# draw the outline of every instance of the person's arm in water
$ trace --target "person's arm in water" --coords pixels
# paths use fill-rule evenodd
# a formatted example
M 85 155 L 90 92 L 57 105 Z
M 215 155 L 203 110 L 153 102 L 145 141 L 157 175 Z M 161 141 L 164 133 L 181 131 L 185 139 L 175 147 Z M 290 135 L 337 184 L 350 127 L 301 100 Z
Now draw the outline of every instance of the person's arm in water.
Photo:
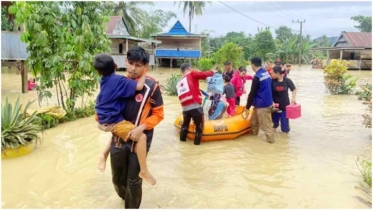
M 246 106 L 246 108 L 248 111 L 251 107 L 253 103 L 255 95 L 256 95 L 259 89 L 260 83 L 259 79 L 258 77 L 254 77 L 253 81 L 252 82 L 251 88 L 248 98 Z
M 208 78 L 206 77 L 210 77 L 214 75 L 215 71 L 211 70 L 209 71 L 201 72 L 195 71 L 191 71 L 191 75 L 195 78 L 199 80 L 204 80 Z
M 143 75 L 138 79 L 136 89 L 138 91 L 142 90 L 145 84 L 146 76 L 146 71 L 144 71 Z
M 296 96 L 297 90 L 294 84 L 291 79 L 287 78 L 286 79 L 288 80 L 288 84 L 289 88 L 292 92 L 291 104 L 292 103 L 296 103 Z

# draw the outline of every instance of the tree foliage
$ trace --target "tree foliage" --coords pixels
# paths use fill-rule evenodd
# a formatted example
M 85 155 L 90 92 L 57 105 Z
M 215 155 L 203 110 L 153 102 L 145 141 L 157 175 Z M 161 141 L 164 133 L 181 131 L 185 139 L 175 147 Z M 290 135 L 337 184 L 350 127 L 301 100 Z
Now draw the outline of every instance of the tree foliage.
M 285 26 L 281 26 L 275 31 L 276 39 L 273 39 L 271 33 L 268 28 L 258 28 L 258 32 L 254 37 L 250 34 L 244 34 L 244 32 L 228 32 L 225 36 L 215 37 L 211 37 L 211 31 L 203 33 L 207 35 L 207 39 L 202 41 L 202 53 L 203 57 L 208 57 L 219 50 L 225 43 L 231 42 L 243 47 L 244 57 L 247 60 L 254 56 L 261 56 L 264 60 L 273 62 L 276 58 L 280 58 L 283 62 L 294 63 L 298 63 L 298 59 L 300 46 L 299 34 L 292 33 L 291 29 Z M 329 37 L 323 36 L 316 39 L 313 39 L 308 35 L 302 37 L 302 43 L 301 47 L 302 53 L 302 63 L 306 63 L 309 64 L 313 57 L 319 59 L 326 58 L 326 52 L 313 52 L 309 50 L 314 47 L 326 47 L 331 46 L 330 39 L 334 39 L 336 37 Z
M 173 19 L 171 18 L 176 18 L 176 14 L 172 12 L 168 11 L 166 12 L 162 10 L 156 10 L 148 13 L 145 13 L 145 19 L 148 21 L 144 21 L 143 25 L 138 30 L 138 32 L 139 36 L 145 38 L 149 38 L 151 34 L 162 32 L 162 29 L 166 27 L 168 24 L 169 20 Z
M 125 23 L 128 28 L 129 32 L 132 36 L 140 36 L 141 27 L 146 24 L 148 20 L 147 17 L 147 12 L 139 7 L 143 5 L 148 5 L 152 6 L 155 4 L 151 1 L 123 1 L 115 2 L 111 1 L 108 1 L 100 3 L 100 7 L 99 7 L 103 14 L 107 16 L 119 15 L 123 17 Z
M 246 62 L 243 56 L 243 48 L 234 43 L 230 42 L 224 44 L 218 51 L 214 53 L 212 57 L 213 63 L 221 67 L 223 66 L 224 62 L 228 60 L 232 62 L 234 67 L 237 68 L 240 66 L 246 66 Z
M 263 30 L 256 34 L 254 39 L 255 45 L 254 43 L 255 55 L 264 58 L 266 57 L 267 53 L 270 53 L 276 51 L 276 47 L 271 32 L 268 30 Z
M 7 11 L 6 7 L 1 7 L 1 30 L 4 31 L 13 31 L 14 26 L 12 22 L 8 19 L 7 12 Z
M 208 1 L 175 1 L 175 4 L 179 3 L 179 8 L 182 7 L 183 7 L 183 11 L 184 15 L 188 12 L 189 22 L 189 32 L 191 32 L 192 22 L 194 15 L 202 15 L 203 11 L 203 10 L 207 5 L 212 3 Z
M 293 36 L 295 35 L 292 33 L 292 29 L 286 26 L 281 26 L 275 30 L 276 38 L 277 40 L 284 41 L 285 39 L 289 39 Z
M 355 26 L 355 28 L 357 28 L 362 32 L 371 32 L 372 30 L 372 20 L 371 16 L 365 16 L 360 15 L 356 16 L 350 17 L 352 18 L 350 19 L 355 21 L 360 25 Z
M 158 10 L 153 10 L 148 12 L 140 7 L 146 5 L 154 6 L 154 2 L 144 1 L 140 1 L 136 2 L 132 1 L 126 2 L 118 2 L 106 1 L 101 3 L 99 9 L 103 15 L 110 16 L 119 15 L 123 17 L 125 23 L 128 28 L 130 35 L 140 37 L 149 38 L 151 34 L 158 33 L 162 31 L 166 27 L 168 23 L 172 18 L 176 18 L 176 14 L 172 12 L 168 11 Z
M 29 56 L 27 60 L 27 64 L 39 82 L 39 101 L 46 97 L 51 97 L 52 93 L 49 90 L 54 87 L 56 91 L 58 102 L 66 110 L 73 110 L 79 97 L 84 98 L 85 95 L 91 95 L 96 88 L 99 77 L 92 65 L 93 55 L 100 52 L 110 52 L 110 42 L 107 37 L 104 30 L 104 21 L 108 20 L 98 12 L 100 2 L 77 2 L 73 1 L 59 2 L 52 2 L 17 2 L 9 8 L 9 12 L 16 15 L 16 20 L 18 24 L 25 24 L 25 31 L 21 36 L 22 41 L 28 43 L 27 49 Z M 67 82 L 67 88 L 63 85 Z

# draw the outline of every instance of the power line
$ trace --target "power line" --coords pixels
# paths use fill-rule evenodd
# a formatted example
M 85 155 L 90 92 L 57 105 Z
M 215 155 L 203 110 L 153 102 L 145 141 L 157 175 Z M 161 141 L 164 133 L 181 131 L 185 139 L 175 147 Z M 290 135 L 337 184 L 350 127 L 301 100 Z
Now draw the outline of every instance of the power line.
M 277 29 L 277 28 L 270 26 L 254 19 L 244 14 L 229 6 L 220 1 L 219 1 L 220 3 L 233 10 L 234 11 L 235 11 L 240 14 L 247 18 L 248 18 L 254 21 L 269 27 L 270 28 Z M 297 30 L 291 29 L 293 33 L 294 32 L 300 32 Z
M 290 10 L 285 9 L 284 11 L 293 16 L 294 17 L 288 16 L 292 18 L 295 17 L 298 19 L 298 18 L 303 19 L 305 18 L 299 17 L 300 16 L 293 14 L 295 13 L 290 12 Z M 280 7 L 283 7 L 279 4 L 278 3 L 278 2 L 273 1 L 273 3 L 275 3 Z M 280 9 L 282 8 L 278 8 Z
M 277 15 L 285 18 L 289 20 L 293 20 L 289 18 L 288 18 L 277 13 L 273 10 L 272 12 Z M 266 8 L 257 2 L 255 0 L 254 3 L 258 4 L 260 6 L 265 9 L 268 9 Z
M 305 18 L 299 17 L 301 16 L 296 15 L 289 10 L 286 10 L 286 12 L 288 12 L 293 15 L 293 16 L 297 18 L 303 19 Z M 276 3 L 277 5 L 277 2 L 273 2 Z M 278 5 L 279 5 L 279 4 L 278 3 Z
M 271 28 L 275 28 L 266 24 L 256 20 L 244 14 L 229 6 L 220 1 L 219 0 L 220 3 L 231 9 L 244 16 L 256 22 L 269 27 Z
M 283 14 L 286 15 L 292 19 L 293 19 L 293 17 L 284 12 L 285 11 L 280 8 L 276 6 L 276 8 L 274 4 L 271 4 L 275 2 L 268 2 L 267 0 L 267 3 L 277 10 L 283 11 Z

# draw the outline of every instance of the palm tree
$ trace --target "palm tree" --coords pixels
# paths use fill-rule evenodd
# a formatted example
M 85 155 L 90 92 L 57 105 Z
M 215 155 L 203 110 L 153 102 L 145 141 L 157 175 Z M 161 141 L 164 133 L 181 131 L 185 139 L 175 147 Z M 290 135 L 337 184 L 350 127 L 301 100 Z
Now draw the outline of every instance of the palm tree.
M 120 1 L 119 3 L 111 2 L 103 2 L 104 9 L 105 8 L 113 8 L 113 14 L 109 14 L 112 15 L 120 15 L 123 17 L 124 21 L 126 24 L 131 35 L 135 36 L 138 35 L 139 31 L 139 27 L 146 21 L 146 11 L 140 8 L 139 7 L 139 6 L 144 5 L 153 5 L 155 4 L 151 1 Z
M 194 15 L 202 15 L 202 12 L 204 8 L 206 5 L 206 3 L 211 4 L 211 2 L 207 1 L 175 1 L 174 4 L 179 4 L 179 9 L 182 5 L 183 6 L 183 10 L 184 16 L 187 12 L 188 9 L 189 21 L 189 32 L 191 32 L 192 18 L 193 20 Z

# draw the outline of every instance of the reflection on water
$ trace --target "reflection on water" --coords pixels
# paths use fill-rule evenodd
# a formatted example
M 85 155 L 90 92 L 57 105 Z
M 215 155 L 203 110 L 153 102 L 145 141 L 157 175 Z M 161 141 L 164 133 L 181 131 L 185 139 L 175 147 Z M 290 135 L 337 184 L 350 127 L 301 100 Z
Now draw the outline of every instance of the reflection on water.
M 302 118 L 291 121 L 291 132 L 287 135 L 279 132 L 275 135 L 276 143 L 272 145 L 265 142 L 263 133 L 256 137 L 245 135 L 233 141 L 207 142 L 195 147 L 192 142 L 180 143 L 173 125 L 174 119 L 180 113 L 181 108 L 176 97 L 164 96 L 165 108 L 165 119 L 156 129 L 148 160 L 149 166 L 157 181 L 157 186 L 144 185 L 142 208 L 370 208 L 365 204 L 359 201 L 356 196 L 365 198 L 363 193 L 354 188 L 362 180 L 354 160 L 372 145 L 369 137 L 371 130 L 363 127 L 361 114 L 366 113 L 366 107 L 353 96 L 333 96 L 326 93 L 323 85 L 322 70 L 312 70 L 309 66 L 298 69 L 294 68 L 289 76 L 298 88 L 297 102 L 302 105 Z M 65 124 L 46 131 L 43 137 L 44 141 L 34 152 L 26 156 L 2 161 L 2 208 L 123 208 L 123 202 L 116 194 L 111 183 L 110 163 L 103 174 L 96 170 L 97 156 L 104 148 L 111 135 L 98 130 L 92 117 Z M 5 68 L 2 73 L 2 101 L 8 95 L 13 102 L 20 94 L 23 103 L 36 99 L 36 93 L 32 91 L 26 94 L 21 94 L 20 76 L 15 74 L 15 70 L 10 71 Z M 179 72 L 178 68 L 150 70 L 149 74 L 164 84 L 170 72 Z M 350 73 L 360 77 L 359 84 L 371 83 L 371 71 L 354 71 Z M 53 105 L 58 102 L 53 98 L 48 105 Z M 249 91 L 251 81 L 245 85 Z M 32 108 L 39 107 L 36 102 Z M 246 102 L 246 95 L 241 101 Z

